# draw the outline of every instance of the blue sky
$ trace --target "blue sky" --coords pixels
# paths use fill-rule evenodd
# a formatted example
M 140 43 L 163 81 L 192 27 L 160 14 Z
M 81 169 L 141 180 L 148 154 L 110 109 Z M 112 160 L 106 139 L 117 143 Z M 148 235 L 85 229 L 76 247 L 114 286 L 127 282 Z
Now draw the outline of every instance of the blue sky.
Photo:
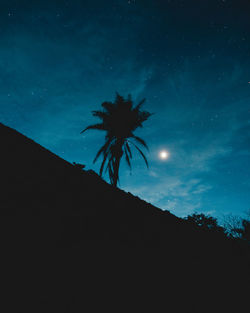
M 1 36 L 0 65 L 0 120 L 7 125 L 16 129 L 70 162 L 79 162 L 85 164 L 87 169 L 98 171 L 100 163 L 93 165 L 92 161 L 104 138 L 103 134 L 93 131 L 80 135 L 81 130 L 96 120 L 91 115 L 92 110 L 99 109 L 102 102 L 114 99 L 116 91 L 125 96 L 130 93 L 136 102 L 146 97 L 144 108 L 154 114 L 137 133 L 146 140 L 151 150 L 146 154 L 151 168 L 147 170 L 141 157 L 134 152 L 132 173 L 122 163 L 120 173 L 121 188 L 131 192 L 150 202 L 179 216 L 185 216 L 195 211 L 208 213 L 220 217 L 225 214 L 241 214 L 250 209 L 250 161 L 250 40 L 249 33 L 250 21 L 247 13 L 250 6 L 246 1 L 226 1 L 205 0 L 198 4 L 194 1 L 149 1 L 74 1 L 36 1 L 35 5 L 28 1 L 2 1 L 0 7 L 0 32 Z M 161 149 L 167 149 L 171 155 L 166 162 L 159 160 L 158 154 Z

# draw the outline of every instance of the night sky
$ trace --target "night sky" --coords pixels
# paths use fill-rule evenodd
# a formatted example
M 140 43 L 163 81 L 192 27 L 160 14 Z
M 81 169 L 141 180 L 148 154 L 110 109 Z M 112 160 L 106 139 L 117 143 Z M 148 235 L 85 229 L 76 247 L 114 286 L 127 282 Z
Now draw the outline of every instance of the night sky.
M 155 113 L 135 134 L 145 139 L 150 149 L 146 154 L 150 165 L 149 171 L 136 151 L 133 156 L 132 173 L 123 162 L 120 171 L 120 187 L 163 209 L 169 210 L 177 216 L 185 216 L 196 211 L 219 217 L 229 213 L 241 215 L 250 208 L 250 0 L 114 0 L 6 1 L 0 0 L 0 121 L 26 135 L 68 161 L 86 164 L 86 169 L 99 170 L 100 163 L 92 164 L 95 154 L 104 141 L 104 132 L 90 131 L 80 135 L 80 131 L 90 124 L 98 121 L 91 114 L 92 110 L 99 109 L 103 101 L 114 101 L 116 91 L 125 96 L 130 93 L 136 103 L 146 97 L 144 109 Z M 169 158 L 161 160 L 158 153 L 164 149 L 169 152 Z

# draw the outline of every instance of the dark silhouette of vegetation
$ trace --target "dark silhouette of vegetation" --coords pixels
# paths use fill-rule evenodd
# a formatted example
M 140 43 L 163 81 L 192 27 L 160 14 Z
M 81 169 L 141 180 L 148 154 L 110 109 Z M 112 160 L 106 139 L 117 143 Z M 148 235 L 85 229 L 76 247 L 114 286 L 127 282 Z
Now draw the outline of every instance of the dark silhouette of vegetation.
M 237 239 L 245 241 L 246 243 L 250 243 L 250 218 L 243 218 L 239 216 L 233 215 L 228 215 L 224 217 L 224 221 L 223 226 L 218 225 L 218 220 L 214 217 L 200 213 L 195 213 L 184 218 L 191 224 L 196 225 L 200 227 L 200 229 L 207 231 L 211 231 L 219 233 L 224 233 L 228 237 L 232 239 Z
M 187 216 L 186 219 L 187 221 L 200 227 L 201 229 L 206 230 L 214 231 L 222 233 L 224 232 L 224 228 L 218 225 L 218 222 L 216 218 L 202 213 L 198 214 L 199 213 L 194 213 L 194 214 Z
M 127 99 L 126 99 L 117 93 L 116 98 L 114 102 L 102 102 L 102 111 L 92 111 L 93 116 L 98 117 L 101 121 L 101 123 L 91 125 L 85 128 L 81 133 L 91 129 L 100 130 L 106 132 L 105 140 L 104 144 L 97 153 L 94 162 L 102 155 L 103 159 L 100 169 L 100 176 L 102 176 L 105 165 L 109 175 L 110 181 L 113 186 L 117 186 L 117 182 L 119 181 L 119 169 L 121 160 L 124 154 L 127 163 L 131 170 L 131 163 L 132 155 L 131 146 L 135 147 L 142 157 L 148 168 L 148 163 L 144 154 L 138 145 L 138 144 L 148 149 L 146 142 L 138 136 L 134 135 L 134 131 L 144 123 L 152 114 L 146 111 L 142 111 L 141 107 L 145 100 L 140 101 L 138 105 L 134 106 L 130 94 Z
M 245 218 L 239 217 L 240 216 L 229 215 L 224 218 L 224 224 L 225 232 L 229 238 L 241 239 L 247 243 L 250 243 L 250 217 L 248 212 L 249 217 Z
M 223 225 L 224 229 L 225 232 L 228 237 L 234 239 L 241 239 L 242 235 L 241 236 L 242 228 L 242 218 L 238 216 L 230 214 L 230 215 L 225 216 L 224 219 Z
M 74 165 L 76 169 L 81 170 L 83 170 L 85 167 L 86 166 L 80 163 L 73 162 L 73 166 Z
M 242 228 L 238 229 L 239 235 L 240 233 L 240 238 L 248 243 L 250 243 L 250 220 L 244 219 L 242 219 Z
M 241 235 L 242 239 L 250 243 L 250 221 L 245 219 L 243 219 L 242 224 L 243 227 L 242 228 Z
M 248 243 L 250 243 L 250 220 L 244 219 L 242 219 L 241 222 L 241 227 L 233 229 L 233 232 L 237 234 L 237 235 L 232 236 L 235 238 L 239 238 Z
M 76 170 L 75 166 L 57 156 L 38 144 L 12 129 L 0 124 L 1 152 L 0 171 L 1 175 L 0 220 L 1 266 L 6 275 L 1 275 L 2 290 L 0 307 L 2 312 L 34 312 L 38 313 L 51 312 L 155 312 L 229 313 L 246 312 L 249 305 L 249 245 L 243 240 L 233 240 L 221 235 L 215 231 L 202 231 L 202 227 L 175 216 L 167 211 L 163 211 L 133 195 L 111 186 L 92 171 Z

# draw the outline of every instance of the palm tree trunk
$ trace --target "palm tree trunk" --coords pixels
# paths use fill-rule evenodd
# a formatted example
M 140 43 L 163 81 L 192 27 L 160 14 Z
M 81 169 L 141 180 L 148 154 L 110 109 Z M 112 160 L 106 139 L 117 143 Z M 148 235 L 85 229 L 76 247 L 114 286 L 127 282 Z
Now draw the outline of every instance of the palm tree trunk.
M 117 157 L 115 161 L 114 168 L 114 179 L 113 184 L 116 188 L 117 186 L 119 175 L 119 169 L 121 157 Z
M 122 140 L 118 140 L 117 143 L 117 151 L 115 159 L 114 168 L 114 175 L 113 184 L 116 188 L 117 186 L 117 185 L 119 177 L 119 171 L 120 163 L 122 155 L 122 148 L 123 142 Z

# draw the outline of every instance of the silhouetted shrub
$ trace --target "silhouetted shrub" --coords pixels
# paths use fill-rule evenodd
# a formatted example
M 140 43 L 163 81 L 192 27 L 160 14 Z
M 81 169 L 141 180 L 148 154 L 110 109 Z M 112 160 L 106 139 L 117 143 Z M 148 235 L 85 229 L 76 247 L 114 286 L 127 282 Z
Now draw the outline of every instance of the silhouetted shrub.
M 74 165 L 76 169 L 83 170 L 85 167 L 85 165 L 79 163 L 73 162 L 73 166 Z
M 201 214 L 194 213 L 194 214 L 187 216 L 186 219 L 189 222 L 200 227 L 204 230 L 206 230 L 215 231 L 220 233 L 224 233 L 224 228 L 218 225 L 217 219 L 211 216 L 200 213 Z

